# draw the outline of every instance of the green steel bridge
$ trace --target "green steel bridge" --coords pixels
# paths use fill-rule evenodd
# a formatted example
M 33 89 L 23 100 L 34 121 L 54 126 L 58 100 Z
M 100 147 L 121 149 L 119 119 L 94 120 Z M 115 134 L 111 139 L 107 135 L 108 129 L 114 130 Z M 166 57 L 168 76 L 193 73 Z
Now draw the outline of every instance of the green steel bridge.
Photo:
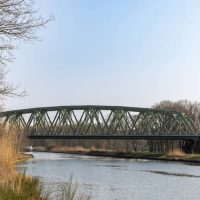
M 80 105 L 82 106 L 66 106 L 44 107 L 8 111 L 0 113 L 0 123 L 11 129 L 13 128 L 21 133 L 25 133 L 30 139 L 146 139 L 181 140 L 200 139 L 200 132 L 190 117 L 185 113 L 163 110 L 145 108 L 114 106 Z

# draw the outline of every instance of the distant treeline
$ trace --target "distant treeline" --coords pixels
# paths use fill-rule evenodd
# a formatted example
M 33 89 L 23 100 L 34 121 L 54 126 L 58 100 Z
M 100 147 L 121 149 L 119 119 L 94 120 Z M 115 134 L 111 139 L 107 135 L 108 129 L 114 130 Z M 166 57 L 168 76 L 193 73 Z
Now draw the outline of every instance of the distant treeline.
M 164 100 L 160 102 L 153 105 L 152 108 L 159 109 L 170 110 L 172 111 L 183 112 L 189 115 L 192 119 L 197 127 L 200 128 L 200 103 L 198 102 L 192 102 L 188 100 L 182 100 L 176 101 Z

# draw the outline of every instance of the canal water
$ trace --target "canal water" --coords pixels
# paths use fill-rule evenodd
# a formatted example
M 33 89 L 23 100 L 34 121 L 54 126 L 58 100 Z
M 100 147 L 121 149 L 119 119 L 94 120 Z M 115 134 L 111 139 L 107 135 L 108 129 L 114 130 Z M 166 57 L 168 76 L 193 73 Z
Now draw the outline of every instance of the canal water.
M 26 169 L 26 174 L 34 176 L 40 177 L 45 186 L 51 189 L 52 193 L 55 195 L 59 192 L 61 185 L 67 182 L 73 173 L 73 179 L 77 181 L 80 193 L 89 194 L 91 195 L 93 200 L 191 200 L 200 200 L 200 166 L 183 163 L 173 162 L 153 161 L 129 159 L 106 158 L 90 156 L 69 154 L 49 153 L 33 153 L 34 158 L 19 165 L 19 169 L 22 170 Z

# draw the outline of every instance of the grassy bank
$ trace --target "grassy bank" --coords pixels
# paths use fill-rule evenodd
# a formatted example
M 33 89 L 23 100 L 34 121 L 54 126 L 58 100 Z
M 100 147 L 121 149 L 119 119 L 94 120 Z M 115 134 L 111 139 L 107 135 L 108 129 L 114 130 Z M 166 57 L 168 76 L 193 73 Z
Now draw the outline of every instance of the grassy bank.
M 133 159 L 140 159 L 155 160 L 172 161 L 189 162 L 200 163 L 200 154 L 186 154 L 182 151 L 178 149 L 174 149 L 174 150 L 167 153 L 162 153 L 142 152 L 131 152 L 119 151 L 100 149 L 96 149 L 94 148 L 90 149 L 86 149 L 82 147 L 70 147 L 60 146 L 56 146 L 48 150 L 49 151 L 47 152 L 64 153 L 78 154 L 87 155 L 97 156 L 108 157 L 122 158 Z M 37 147 L 33 149 L 36 151 L 41 151 L 43 152 L 48 151 L 44 147 Z

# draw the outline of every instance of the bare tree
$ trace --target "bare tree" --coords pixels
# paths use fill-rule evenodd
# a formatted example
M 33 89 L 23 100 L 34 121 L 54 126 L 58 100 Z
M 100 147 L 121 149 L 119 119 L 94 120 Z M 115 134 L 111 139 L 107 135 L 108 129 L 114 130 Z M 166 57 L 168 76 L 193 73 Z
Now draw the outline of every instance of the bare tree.
M 14 57 L 12 52 L 16 47 L 16 42 L 19 41 L 27 42 L 32 41 L 38 39 L 36 32 L 38 28 L 44 27 L 47 23 L 53 19 L 53 15 L 45 19 L 39 15 L 37 10 L 35 10 L 35 0 L 0 0 L 0 98 L 7 96 L 17 95 L 21 96 L 24 95 L 24 92 L 20 93 L 16 93 L 16 87 L 13 86 L 13 84 L 6 81 L 6 75 L 7 73 L 5 67 L 7 63 L 13 61 Z
M 196 102 L 192 102 L 188 100 L 182 100 L 176 101 L 164 100 L 158 103 L 153 105 L 152 107 L 156 109 L 160 109 L 176 111 L 181 112 L 187 113 L 194 121 L 196 125 L 196 126 L 200 128 L 200 103 Z

